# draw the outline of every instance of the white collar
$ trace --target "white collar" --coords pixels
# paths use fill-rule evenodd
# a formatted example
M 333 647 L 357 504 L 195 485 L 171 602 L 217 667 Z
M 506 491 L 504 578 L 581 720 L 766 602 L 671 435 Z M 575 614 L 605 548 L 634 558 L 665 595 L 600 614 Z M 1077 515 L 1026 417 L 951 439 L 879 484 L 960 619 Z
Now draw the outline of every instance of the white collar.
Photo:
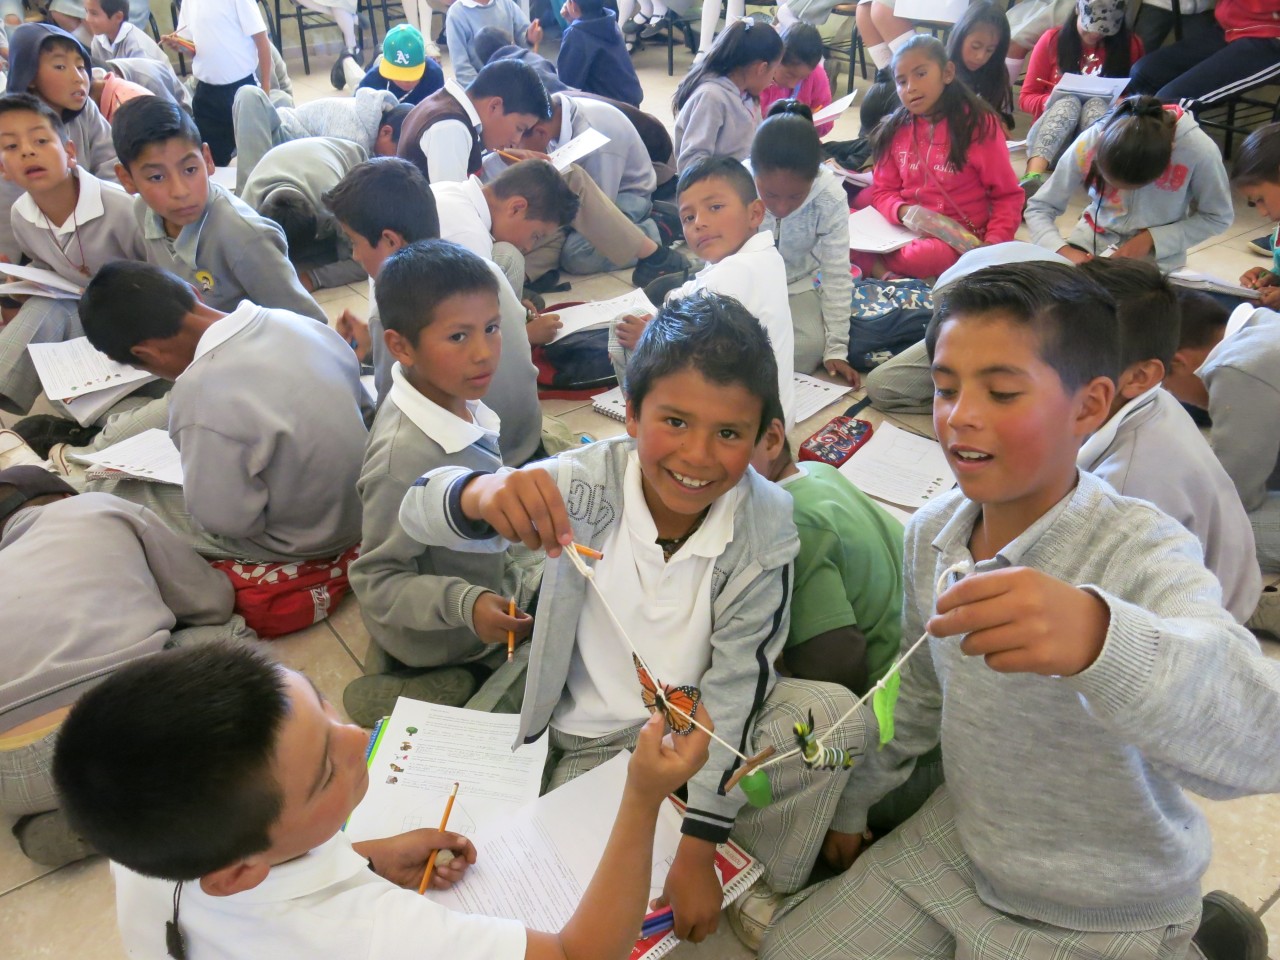
M 566 94 L 558 93 L 553 95 L 561 105 L 562 117 L 560 128 L 556 138 L 548 145 L 549 151 L 554 147 L 562 146 L 574 138 L 573 127 L 574 107 L 570 98 Z
M 487 7 L 492 5 L 493 0 L 489 0 L 489 2 L 482 3 L 477 0 L 456 0 L 464 6 L 474 8 L 480 8 Z
M 201 336 L 197 344 L 192 362 L 188 369 L 204 356 L 239 333 L 259 315 L 261 308 L 247 300 L 242 300 L 235 310 L 210 325 Z
M 485 228 L 491 232 L 492 224 L 492 215 L 485 197 L 482 184 L 478 177 L 472 175 L 460 183 L 459 192 L 473 205 Z
M 782 478 L 777 481 L 778 486 L 785 488 L 793 483 L 800 481 L 803 478 L 809 476 L 809 472 L 804 462 L 800 461 L 794 463 L 798 472 L 789 476 Z
M 77 167 L 71 172 L 79 181 L 79 193 L 73 213 L 60 225 L 54 225 L 45 216 L 29 193 L 24 193 L 13 203 L 12 211 L 34 225 L 49 229 L 55 237 L 61 237 L 75 232 L 78 227 L 104 215 L 104 206 L 102 200 L 102 182 L 87 171 Z
M 107 47 L 112 53 L 116 52 L 120 44 L 127 36 L 129 32 L 135 29 L 133 24 L 129 21 L 125 20 L 117 34 L 115 41 L 107 42 Z
M 1077 464 L 1080 469 L 1091 471 L 1093 466 L 1111 445 L 1124 422 L 1158 399 L 1158 393 L 1162 388 L 1157 386 L 1133 398 L 1126 403 L 1106 422 L 1093 434 L 1088 438 L 1078 451 Z
M 1224 344 L 1245 327 L 1258 315 L 1266 309 L 1246 302 L 1238 305 L 1229 317 L 1222 338 L 1206 356 L 1205 360 L 1195 372 L 1199 376 L 1221 350 Z
M 734 257 L 746 254 L 758 253 L 775 248 L 774 238 L 770 231 L 761 231 L 750 237 L 737 251 L 724 257 L 719 261 L 713 263 L 709 262 L 695 275 L 702 280 L 719 266 Z
M 498 416 L 481 401 L 466 401 L 466 407 L 472 418 L 471 423 L 440 406 L 416 390 L 408 381 L 403 372 L 401 364 L 397 362 L 392 367 L 392 385 L 388 395 L 399 410 L 416 426 L 443 449 L 446 454 L 452 455 L 488 437 L 494 441 L 492 445 L 496 450 L 500 424 Z
M 718 558 L 733 539 L 734 515 L 745 477 L 745 473 L 743 480 L 713 502 L 701 525 L 680 547 L 669 563 L 677 562 L 691 556 Z M 647 543 L 655 543 L 657 539 L 657 528 L 644 496 L 641 470 L 637 451 L 633 450 L 629 453 L 624 478 L 623 508 L 625 521 L 635 537 Z
M 454 77 L 450 77 L 445 82 L 444 88 L 464 109 L 473 127 L 478 130 L 482 128 L 482 121 L 473 104 L 463 88 Z M 458 0 L 458 2 L 467 3 L 467 0 Z M 466 4 L 476 6 L 478 4 Z
M 368 871 L 368 861 L 355 852 L 346 834 L 340 832 L 329 840 L 298 858 L 272 867 L 264 880 L 254 888 L 234 894 L 234 900 L 243 903 L 283 903 L 314 894 Z

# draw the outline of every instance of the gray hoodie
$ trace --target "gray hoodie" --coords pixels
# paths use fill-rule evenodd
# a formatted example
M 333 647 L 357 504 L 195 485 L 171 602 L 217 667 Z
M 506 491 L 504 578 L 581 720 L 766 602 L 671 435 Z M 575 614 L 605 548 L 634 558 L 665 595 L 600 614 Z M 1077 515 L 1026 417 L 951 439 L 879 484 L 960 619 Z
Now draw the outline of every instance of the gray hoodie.
M 772 666 L 785 642 L 789 626 L 792 564 L 799 548 L 790 495 L 749 468 L 739 484 L 742 491 L 733 520 L 733 538 L 713 564 L 710 666 L 699 685 L 719 735 L 745 752 L 753 723 L 776 679 Z M 518 742 L 530 742 L 542 734 L 564 692 L 587 588 L 586 582 L 564 555 L 545 564 L 536 616 Z M 623 515 L 623 478 L 635 440 L 623 436 L 570 451 L 543 463 L 556 479 L 566 502 L 576 541 L 599 550 Z M 446 467 L 431 472 L 407 492 L 399 514 L 401 524 L 416 541 L 472 552 L 505 550 L 509 544 L 486 525 L 472 522 L 460 512 L 459 495 L 462 485 L 475 475 L 465 467 Z M 726 795 L 722 786 L 739 762 L 722 745 L 712 742 L 708 763 L 691 780 L 683 833 L 716 842 L 726 840 L 744 799 L 739 791 Z
M 1026 206 L 1025 219 L 1035 243 L 1055 251 L 1067 243 L 1098 255 L 1113 244 L 1122 243 L 1144 229 L 1149 229 L 1155 244 L 1153 257 L 1163 271 L 1184 267 L 1189 248 L 1226 230 L 1233 223 L 1234 211 L 1228 179 L 1220 149 L 1200 127 L 1192 115 L 1170 106 L 1179 113 L 1169 168 L 1154 182 L 1136 190 L 1098 192 L 1097 188 L 1089 188 L 1085 213 L 1064 241 L 1055 223 L 1079 190 L 1083 189 L 1104 123 L 1095 124 L 1078 137 L 1050 177 Z
M 290 110 L 311 136 L 340 138 L 356 142 L 371 152 L 386 113 L 398 106 L 398 100 L 390 91 L 359 87 L 353 97 L 330 97 L 318 99 L 294 108 L 281 108 L 281 115 Z
M 678 172 L 682 172 L 701 157 L 716 155 L 732 156 L 742 161 L 748 158 L 755 131 L 761 121 L 758 101 L 746 95 L 727 77 L 710 75 L 695 88 L 679 112 L 675 122 L 673 138 Z

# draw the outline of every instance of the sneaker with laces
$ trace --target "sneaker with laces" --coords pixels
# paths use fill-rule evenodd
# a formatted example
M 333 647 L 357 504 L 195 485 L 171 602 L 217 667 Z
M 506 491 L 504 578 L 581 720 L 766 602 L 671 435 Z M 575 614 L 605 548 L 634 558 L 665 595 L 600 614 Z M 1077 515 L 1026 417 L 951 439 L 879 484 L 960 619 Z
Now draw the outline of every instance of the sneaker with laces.
M 1275 584 L 1264 588 L 1255 610 L 1246 623 L 1246 627 L 1255 632 L 1264 632 L 1280 640 L 1280 590 Z
M 779 907 L 786 899 L 785 895 L 775 893 L 764 879 L 759 879 L 736 900 L 729 905 L 726 911 L 731 928 L 740 941 L 752 951 L 758 952 L 767 929 Z
M 677 274 L 687 279 L 689 272 L 689 262 L 679 253 L 668 247 L 660 249 L 653 255 L 638 262 L 632 274 L 633 286 L 644 287 L 660 277 Z
M 1266 960 L 1268 953 L 1268 933 L 1262 921 L 1255 912 L 1232 894 L 1220 890 L 1211 892 L 1203 897 L 1201 922 L 1192 940 L 1207 960 Z

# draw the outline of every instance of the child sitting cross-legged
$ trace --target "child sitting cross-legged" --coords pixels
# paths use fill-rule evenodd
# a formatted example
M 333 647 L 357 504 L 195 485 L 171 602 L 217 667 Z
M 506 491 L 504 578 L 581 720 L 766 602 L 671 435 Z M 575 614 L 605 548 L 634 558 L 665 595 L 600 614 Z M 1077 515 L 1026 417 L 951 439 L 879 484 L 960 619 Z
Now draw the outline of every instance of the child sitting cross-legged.
M 903 646 L 929 639 L 903 668 L 891 742 L 866 754 L 851 777 L 834 824 L 852 843 L 838 854 L 847 871 L 792 900 L 767 933 L 761 960 L 828 960 L 835 957 L 1147 958 L 1188 956 L 1202 911 L 1200 881 L 1212 854 L 1209 825 L 1185 791 L 1216 799 L 1280 791 L 1280 772 L 1268 748 L 1280 735 L 1280 670 L 1221 606 L 1221 591 L 1192 535 L 1148 502 L 1125 498 L 1075 463 L 1080 445 L 1107 420 L 1120 371 L 1120 335 L 1111 298 L 1087 277 L 1061 264 L 1028 264 L 979 270 L 940 293 L 927 338 L 935 386 L 934 427 L 960 487 L 922 507 L 907 525 Z M 941 742 L 947 781 L 907 823 L 860 854 L 866 809 L 909 776 L 916 758 Z M 1239 902 L 1235 921 L 1196 936 L 1202 954 L 1216 958 L 1266 956 L 1242 947 L 1247 938 L 1266 939 L 1259 919 Z M 1229 935 L 1240 945 L 1234 952 L 1220 946 Z
M 372 427 L 358 486 L 363 508 L 362 555 L 352 566 L 352 584 L 378 654 L 377 667 L 347 686 L 343 702 L 352 718 L 369 727 L 393 708 L 397 696 L 461 706 L 505 656 L 508 630 L 521 640 L 531 632 L 532 619 L 518 608 L 534 593 L 541 563 L 509 564 L 506 554 L 465 552 L 421 545 L 401 525 L 397 515 L 406 492 L 420 477 L 441 466 L 461 466 L 473 471 L 493 472 L 501 468 L 498 416 L 482 402 L 498 370 L 503 342 L 499 295 L 501 280 L 479 256 L 443 239 L 415 243 L 389 257 L 378 276 L 377 299 L 387 348 L 395 359 L 393 382 Z M 517 598 L 517 614 L 509 613 L 508 598 Z
M 454 549 L 500 552 L 516 541 L 548 552 L 537 606 L 519 738 L 523 740 L 551 727 L 550 783 L 554 788 L 634 745 L 647 716 L 634 654 L 651 667 L 654 683 L 696 685 L 716 720 L 717 737 L 707 769 L 690 780 L 681 840 L 661 898 L 674 909 L 676 936 L 698 943 L 717 928 L 723 895 L 713 862 L 715 845 L 732 835 L 765 864 L 767 884 L 780 893 L 792 892 L 807 882 L 848 770 L 814 770 L 795 759 L 767 768 L 774 803 L 744 810 L 744 794 L 724 786 L 741 762 L 723 743 L 745 754 L 794 745 L 794 724 L 811 720 L 823 731 L 854 701 L 843 686 L 775 677 L 773 664 L 786 642 L 793 562 L 798 546 L 789 496 L 748 468 L 756 444 L 768 431 L 781 431 L 773 353 L 760 322 L 729 297 L 703 292 L 668 302 L 646 327 L 627 371 L 627 436 L 590 445 L 519 470 L 480 474 L 463 467 L 442 467 L 408 490 L 400 521 L 416 540 Z M 564 554 L 572 540 L 604 554 L 594 565 L 592 587 Z M 844 746 L 844 729 L 831 736 L 830 747 Z
M 80 700 L 65 722 L 54 759 L 54 776 L 71 820 L 92 846 L 111 858 L 119 928 L 127 952 L 137 957 L 231 957 L 251 953 L 276 960 L 347 960 L 354 957 L 421 957 L 424 946 L 459 960 L 624 960 L 633 948 L 648 896 L 656 820 L 667 794 L 699 771 L 707 755 L 707 735 L 698 732 L 664 745 L 661 723 L 653 719 L 638 736 L 619 810 L 597 872 L 570 920 L 557 933 L 526 930 L 518 921 L 453 913 L 415 891 L 434 850 L 450 850 L 456 857 L 434 871 L 432 886 L 445 889 L 462 879 L 477 856 L 471 841 L 456 833 L 425 829 L 353 844 L 341 828 L 368 789 L 367 732 L 342 721 L 308 678 L 247 650 L 211 645 L 163 652 L 122 669 Z

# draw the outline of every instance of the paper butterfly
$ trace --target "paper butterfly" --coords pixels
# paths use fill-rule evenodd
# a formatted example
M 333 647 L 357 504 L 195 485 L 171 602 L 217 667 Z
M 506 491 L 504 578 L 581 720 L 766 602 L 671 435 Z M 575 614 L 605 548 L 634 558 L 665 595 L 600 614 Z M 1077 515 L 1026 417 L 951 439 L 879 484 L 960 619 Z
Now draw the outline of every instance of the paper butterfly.
M 802 722 L 795 723 L 794 730 L 803 759 L 809 767 L 823 769 L 848 768 L 853 765 L 853 756 L 846 750 L 818 745 L 813 729 L 814 724 L 812 712 L 809 712 L 808 723 Z
M 694 727 L 692 721 L 701 699 L 701 692 L 697 687 L 686 685 L 673 688 L 664 684 L 660 690 L 651 676 L 641 663 L 638 657 L 633 654 L 633 659 L 642 690 L 642 699 L 646 708 L 652 713 L 661 712 L 674 734 L 687 735 Z

